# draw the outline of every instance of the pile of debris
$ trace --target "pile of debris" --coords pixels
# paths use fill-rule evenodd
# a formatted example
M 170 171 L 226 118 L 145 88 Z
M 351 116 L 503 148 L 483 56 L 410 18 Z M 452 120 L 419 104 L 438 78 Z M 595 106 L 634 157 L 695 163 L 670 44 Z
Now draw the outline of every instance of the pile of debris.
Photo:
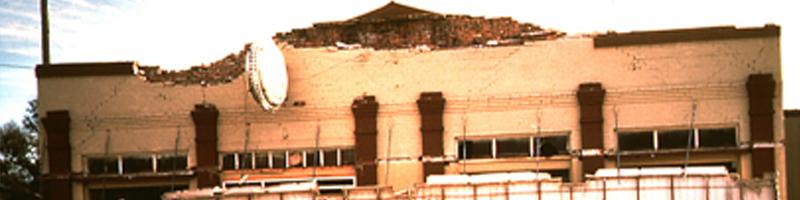
M 378 9 L 346 21 L 337 22 L 317 23 L 313 27 L 302 29 L 295 29 L 290 32 L 278 33 L 275 38 L 301 48 L 306 47 L 343 46 L 350 47 L 355 46 L 379 49 L 414 48 L 421 46 L 426 46 L 430 48 L 449 48 L 471 46 L 497 46 L 522 44 L 526 41 L 545 40 L 556 39 L 566 34 L 555 30 L 547 30 L 529 23 L 521 23 L 509 17 L 493 18 L 476 17 L 463 15 L 444 15 L 407 6 L 393 2 Z
M 148 81 L 152 83 L 163 83 L 169 85 L 186 85 L 191 84 L 212 85 L 225 83 L 229 83 L 245 72 L 244 64 L 246 51 L 250 44 L 246 44 L 244 49 L 236 53 L 232 53 L 217 61 L 208 64 L 204 64 L 197 66 L 193 66 L 187 70 L 166 71 L 161 70 L 159 66 L 143 66 L 139 67 L 139 73 Z

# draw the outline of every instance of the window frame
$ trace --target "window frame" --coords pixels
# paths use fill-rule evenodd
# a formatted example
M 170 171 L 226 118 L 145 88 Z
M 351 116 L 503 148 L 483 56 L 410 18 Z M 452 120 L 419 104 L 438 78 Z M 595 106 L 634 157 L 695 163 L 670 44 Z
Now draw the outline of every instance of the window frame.
M 322 167 L 330 167 L 345 166 L 354 164 L 355 159 L 349 163 L 345 163 L 345 151 L 354 151 L 354 146 L 346 146 L 342 147 L 327 147 L 316 149 L 302 148 L 304 149 L 284 149 L 264 150 L 244 152 L 224 152 L 219 154 L 220 168 L 222 170 L 240 170 L 263 169 L 280 169 L 299 168 Z M 301 162 L 295 166 L 291 166 L 288 159 L 294 153 L 298 153 L 301 157 Z M 258 167 L 257 156 L 262 156 L 266 154 L 268 164 L 264 167 Z M 334 163 L 329 163 L 325 162 L 325 152 L 335 152 L 335 156 Z M 225 156 L 232 156 L 233 160 L 233 164 L 232 168 L 225 168 Z M 251 159 L 248 163 L 252 166 L 246 168 L 241 165 L 243 157 Z M 275 162 L 278 154 L 283 154 L 283 166 L 276 166 L 281 164 Z M 313 161 L 313 156 L 316 152 L 316 166 L 309 162 Z M 240 156 L 245 154 L 249 155 L 247 156 Z
M 551 132 L 536 134 L 537 133 L 510 134 L 503 134 L 480 136 L 466 136 L 466 140 L 465 140 L 463 136 L 455 136 L 455 156 L 457 160 L 506 159 L 532 158 L 536 159 L 537 157 L 536 146 L 537 142 L 542 142 L 541 138 L 564 137 L 566 141 L 563 151 L 562 151 L 561 147 L 557 147 L 559 152 L 554 156 L 559 156 L 568 155 L 571 150 L 571 137 L 572 135 L 570 131 Z M 497 140 L 517 139 L 521 138 L 528 138 L 528 156 L 498 156 Z M 468 156 L 462 156 L 462 152 L 461 145 L 466 143 L 468 145 L 465 141 L 484 141 L 489 139 L 491 142 L 491 156 L 486 158 L 471 158 Z M 542 159 L 547 157 L 539 155 Z M 566 154 L 561 153 L 566 151 Z M 537 134 L 539 139 L 537 141 Z
M 692 136 L 692 140 L 691 149 L 703 149 L 726 148 L 731 148 L 738 147 L 742 142 L 740 141 L 741 133 L 738 126 L 730 125 L 732 126 L 706 126 L 696 127 L 692 129 L 684 128 L 666 128 L 644 129 L 633 129 L 614 132 L 616 133 L 617 151 L 665 151 L 686 149 L 685 147 L 681 148 L 665 148 L 659 145 L 660 139 L 658 137 L 666 132 L 682 131 L 684 130 L 689 131 Z M 620 139 L 619 135 L 637 133 L 642 133 L 644 132 L 651 132 L 652 134 L 653 142 L 651 148 L 644 149 L 624 150 L 620 149 Z M 733 131 L 734 145 L 704 146 L 701 134 L 702 134 L 704 130 L 724 130 L 727 129 L 732 129 Z
M 161 173 L 169 173 L 189 170 L 189 157 L 187 151 L 181 151 L 176 154 L 175 152 L 158 152 L 135 154 L 122 154 L 100 155 L 95 154 L 93 155 L 83 155 L 83 173 L 90 175 L 120 175 L 133 174 L 152 173 L 156 174 Z M 170 157 L 180 157 L 185 160 L 184 167 L 182 168 L 165 171 L 159 171 L 159 158 L 168 158 Z M 147 159 L 150 166 L 148 170 L 133 172 L 126 172 L 125 168 L 125 164 L 124 160 L 127 158 L 134 158 Z M 90 163 L 91 159 L 106 159 L 115 162 L 114 165 L 115 170 L 108 170 L 111 172 L 97 173 L 92 173 Z

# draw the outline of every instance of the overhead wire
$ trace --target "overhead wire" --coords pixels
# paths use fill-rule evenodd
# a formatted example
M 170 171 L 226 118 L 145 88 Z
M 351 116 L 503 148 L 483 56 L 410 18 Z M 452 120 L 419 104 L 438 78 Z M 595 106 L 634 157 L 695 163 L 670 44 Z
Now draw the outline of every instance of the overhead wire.
M 498 98 L 487 98 L 480 100 L 460 100 L 454 97 L 451 101 L 448 112 L 462 112 L 469 105 L 478 105 L 469 107 L 469 111 L 499 111 L 511 109 L 532 108 L 543 101 L 548 102 L 548 106 L 565 107 L 574 106 L 574 95 L 560 95 L 543 99 L 523 96 Z M 257 112 L 247 111 L 243 109 L 230 109 L 220 108 L 221 112 L 228 114 L 221 117 L 222 122 L 233 120 L 242 119 L 246 117 L 253 117 L 258 121 L 271 121 L 283 119 L 293 121 L 311 121 L 321 118 L 329 119 L 334 118 L 350 118 L 349 105 L 341 105 L 334 107 L 300 108 L 287 107 L 273 115 L 261 115 Z M 724 89 L 697 90 L 688 94 L 686 89 L 674 89 L 653 93 L 649 91 L 609 91 L 608 96 L 609 103 L 651 103 L 678 100 L 684 96 L 698 94 L 712 94 L 698 97 L 705 99 L 726 99 L 739 94 L 734 87 Z M 121 123 L 127 123 L 139 121 L 149 126 L 163 124 L 167 125 L 183 121 L 189 122 L 187 111 L 176 113 L 162 113 L 139 115 L 124 115 L 104 118 L 104 120 L 117 120 Z M 390 115 L 401 114 L 416 115 L 416 110 L 412 102 L 386 105 L 382 112 Z M 647 97 L 645 100 L 639 97 Z M 622 97 L 620 93 L 626 94 Z M 650 93 L 644 95 L 640 93 Z M 156 121 L 161 123 L 153 123 Z
M 15 69 L 21 69 L 32 70 L 36 68 L 25 65 L 22 65 L 6 63 L 0 63 L 0 68 Z

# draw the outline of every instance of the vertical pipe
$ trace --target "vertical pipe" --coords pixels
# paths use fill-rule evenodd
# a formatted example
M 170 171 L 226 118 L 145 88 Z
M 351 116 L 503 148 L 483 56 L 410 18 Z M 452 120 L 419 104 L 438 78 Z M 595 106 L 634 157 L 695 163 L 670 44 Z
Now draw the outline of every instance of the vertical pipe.
M 510 195 L 509 186 L 509 182 L 503 182 L 502 185 L 504 189 L 504 196 L 506 200 L 510 200 Z
M 573 192 L 574 186 L 575 185 L 571 184 L 569 186 L 569 199 L 571 200 L 575 199 L 573 197 Z
M 461 154 L 463 158 L 461 158 L 462 167 L 461 174 L 466 174 L 467 166 L 467 157 L 468 159 L 467 152 L 467 141 L 466 134 L 467 126 L 466 128 L 467 119 L 466 110 L 465 112 L 462 116 L 462 141 L 461 139 L 462 147 L 462 154 Z
M 694 124 L 696 115 L 696 111 L 697 107 L 695 99 L 692 99 L 691 111 L 690 132 L 687 137 L 687 145 L 685 154 L 684 165 L 684 179 L 688 176 L 687 172 L 690 158 L 690 153 L 692 145 L 692 140 L 694 137 Z
M 617 144 L 615 154 L 616 152 L 616 160 L 617 176 L 617 180 L 620 180 L 621 170 L 621 162 L 620 149 L 619 142 Z M 619 137 L 618 126 L 618 113 L 616 107 L 616 105 L 613 106 L 614 122 L 614 127 L 613 131 L 614 133 L 614 137 Z M 618 138 L 617 141 L 619 141 L 620 140 Z
M 175 142 L 173 154 L 172 165 L 172 170 L 170 173 L 170 191 L 175 191 L 175 177 L 177 169 L 176 171 L 177 166 L 176 159 L 173 159 L 178 157 L 178 151 L 180 138 L 181 132 L 180 126 L 178 126 L 177 129 L 176 137 L 174 142 Z
M 744 199 L 743 186 L 743 182 L 741 181 L 737 181 L 737 183 L 739 194 L 739 199 L 743 200 Z
M 40 0 L 40 5 L 41 23 L 42 29 L 41 27 L 42 55 L 42 62 L 43 66 L 48 67 L 50 63 L 49 44 L 49 29 L 48 6 L 48 0 Z
M 535 149 L 534 152 L 534 156 L 536 167 L 535 166 L 536 179 L 540 181 L 541 180 L 540 175 L 540 162 L 541 132 L 541 106 L 543 103 L 540 99 L 539 107 L 537 107 L 536 118 L 536 133 L 534 141 L 534 145 Z
M 674 176 L 670 176 L 670 200 L 674 200 L 675 199 L 674 182 Z
M 472 185 L 473 198 L 471 199 L 476 200 L 478 199 L 477 189 L 477 186 L 476 185 Z
M 708 200 L 712 199 L 710 197 L 710 181 L 709 177 L 705 176 L 707 177 L 704 177 L 705 183 L 705 188 L 704 186 L 705 192 L 705 196 L 706 198 L 704 199 Z
M 635 199 L 639 200 L 640 198 L 640 189 L 641 191 L 640 182 L 640 177 L 637 177 L 635 178 L 636 182 L 636 194 L 637 198 Z
M 319 156 L 321 155 L 320 148 L 320 135 L 321 131 L 320 122 L 321 121 L 317 120 L 315 136 L 315 149 L 314 159 L 313 157 L 315 163 L 314 167 L 312 169 L 312 180 L 316 185 L 317 181 L 317 169 L 321 164 L 321 162 Z
M 538 200 L 542 200 L 542 182 L 541 180 L 537 180 L 537 192 Z M 537 176 L 538 178 L 538 175 Z
M 385 175 L 384 180 L 384 184 L 389 185 L 390 168 L 391 154 L 392 135 L 394 123 L 393 118 L 390 118 L 390 122 L 388 129 L 387 141 L 386 160 Z M 425 178 L 423 176 L 423 182 Z
M 602 179 L 603 183 L 602 181 L 603 184 L 602 187 L 603 185 L 602 190 L 602 194 L 603 198 L 601 199 L 605 200 L 607 199 L 606 194 L 606 179 Z

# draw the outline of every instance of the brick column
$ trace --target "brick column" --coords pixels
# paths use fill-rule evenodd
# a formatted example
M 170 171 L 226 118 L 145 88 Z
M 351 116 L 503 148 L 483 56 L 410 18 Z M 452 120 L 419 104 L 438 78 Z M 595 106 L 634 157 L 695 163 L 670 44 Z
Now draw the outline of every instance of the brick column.
M 43 176 L 42 192 L 44 199 L 60 199 L 72 197 L 72 192 L 70 176 L 71 172 L 71 156 L 70 133 L 70 120 L 69 112 L 65 110 L 59 111 L 50 111 L 46 113 L 46 117 L 41 119 L 44 127 L 47 138 L 46 143 L 46 150 L 48 154 L 48 164 L 49 172 Z
M 751 142 L 754 144 L 772 144 L 774 141 L 774 122 L 773 118 L 774 112 L 773 102 L 775 91 L 775 81 L 772 74 L 753 74 L 748 77 L 746 85 L 748 94 Z M 769 172 L 775 172 L 775 165 L 774 146 L 768 145 L 764 147 L 760 145 L 752 149 L 752 167 L 751 171 L 753 177 L 758 177 Z
M 374 96 L 364 96 L 354 100 L 351 107 L 354 116 L 355 126 L 355 130 L 356 170 L 357 185 L 362 186 L 377 185 L 377 166 L 375 162 L 377 151 L 377 116 L 379 105 L 376 101 Z
M 602 153 L 604 148 L 603 142 L 604 140 L 603 133 L 603 116 L 602 107 L 604 102 L 605 92 L 600 83 L 584 83 L 579 86 L 577 95 L 580 111 L 580 130 L 581 134 L 582 150 L 597 150 Z M 598 169 L 604 167 L 604 159 L 602 155 L 589 155 L 581 157 L 583 165 L 583 174 L 588 174 L 593 173 Z
M 219 112 L 215 106 L 211 104 L 197 104 L 191 114 L 195 127 L 195 146 L 197 165 L 195 172 L 197 179 L 198 188 L 208 188 L 220 185 L 219 178 L 217 142 L 218 122 Z
M 421 122 L 421 126 L 420 130 L 422 135 L 423 157 L 440 157 L 444 156 L 443 147 L 443 133 L 444 129 L 443 124 L 443 114 L 445 103 L 446 102 L 441 92 L 423 92 L 417 101 Z M 432 174 L 444 174 L 444 167 L 446 165 L 442 162 L 426 162 L 423 164 L 424 168 L 424 178 Z

